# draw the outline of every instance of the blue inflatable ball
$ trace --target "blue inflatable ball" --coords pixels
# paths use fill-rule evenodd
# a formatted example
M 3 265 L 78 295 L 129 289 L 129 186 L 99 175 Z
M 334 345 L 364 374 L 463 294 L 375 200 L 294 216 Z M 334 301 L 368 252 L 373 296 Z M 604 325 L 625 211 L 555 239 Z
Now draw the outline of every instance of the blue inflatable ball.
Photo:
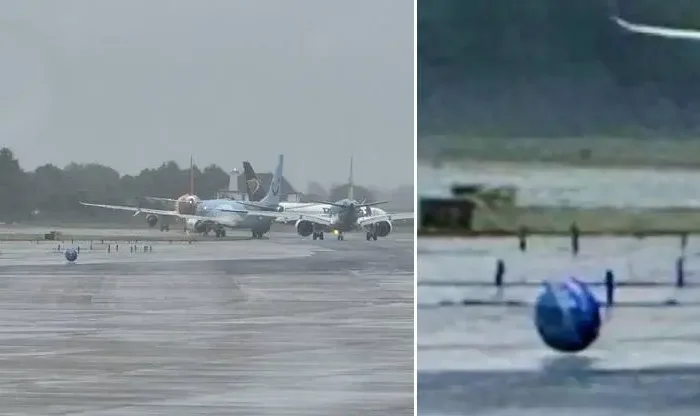
M 561 352 L 580 352 L 589 347 L 598 337 L 602 323 L 599 302 L 586 284 L 574 278 L 570 278 L 560 282 L 545 282 L 541 291 L 536 300 L 535 309 L 535 326 L 542 340 L 548 347 Z
M 70 248 L 65 251 L 65 257 L 67 261 L 72 262 L 76 261 L 78 256 L 78 253 L 76 249 Z

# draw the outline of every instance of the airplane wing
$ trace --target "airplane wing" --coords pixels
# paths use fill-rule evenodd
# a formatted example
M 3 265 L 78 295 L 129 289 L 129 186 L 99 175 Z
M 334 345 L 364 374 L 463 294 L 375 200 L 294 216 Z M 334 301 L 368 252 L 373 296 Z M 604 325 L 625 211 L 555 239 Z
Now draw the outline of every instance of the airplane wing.
M 255 211 L 247 210 L 249 211 L 231 210 L 221 210 L 227 212 L 235 212 L 243 214 L 247 214 L 249 216 L 254 216 L 273 219 L 284 218 L 288 216 L 283 213 L 278 212 L 274 211 Z
M 260 204 L 254 202 L 244 201 L 235 201 L 240 204 L 245 206 L 254 208 L 265 211 L 275 211 L 278 210 L 272 207 Z M 316 203 L 309 203 L 307 204 L 302 204 L 298 206 L 291 208 L 284 208 L 285 211 L 293 212 L 295 210 L 312 206 L 317 205 Z
M 628 31 L 642 34 L 658 36 L 669 38 L 695 40 L 700 40 L 700 31 L 696 30 L 682 29 L 676 29 L 640 24 L 631 23 L 618 17 L 613 17 L 613 19 L 619 26 Z
M 153 201 L 166 202 L 177 202 L 177 199 L 168 198 L 160 197 L 153 197 L 147 196 L 142 198 Z
M 182 216 L 175 211 L 169 210 L 162 210 L 156 209 L 144 208 L 125 206 L 98 204 L 88 203 L 84 202 L 80 202 L 81 205 L 86 206 L 102 208 L 115 210 L 119 210 L 132 212 L 136 215 L 141 213 L 148 214 L 152 214 L 166 216 Z
M 245 206 L 258 209 L 259 210 L 267 210 L 274 211 L 274 209 L 264 205 L 253 202 L 245 201 L 235 201 L 238 203 Z
M 310 221 L 310 222 L 321 225 L 329 226 L 333 223 L 330 217 L 314 215 L 305 214 L 293 215 L 289 215 L 292 213 L 288 212 L 286 213 L 282 213 L 280 214 L 288 220 L 292 220 L 294 219 Z
M 380 222 L 385 221 L 409 220 L 414 218 L 414 213 L 396 213 L 394 214 L 385 214 L 358 218 L 357 222 L 358 226 L 363 227 Z
M 175 211 L 133 207 L 127 206 L 110 205 L 102 204 L 95 204 L 83 202 L 80 202 L 81 205 L 108 209 L 132 212 L 136 215 L 141 213 L 176 217 L 184 219 L 191 219 L 205 221 L 217 222 L 217 218 L 197 215 L 191 215 L 181 214 Z M 284 217 L 285 215 L 281 213 L 270 211 L 257 211 L 241 210 L 220 208 L 219 211 L 229 212 L 250 215 L 267 218 L 271 218 L 275 219 Z

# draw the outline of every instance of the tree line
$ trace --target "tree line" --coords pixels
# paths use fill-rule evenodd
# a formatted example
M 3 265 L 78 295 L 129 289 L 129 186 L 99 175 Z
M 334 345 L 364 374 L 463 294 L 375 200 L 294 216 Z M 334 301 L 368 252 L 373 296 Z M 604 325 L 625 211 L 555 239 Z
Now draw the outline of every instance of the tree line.
M 176 198 L 189 192 L 190 174 L 189 166 L 183 169 L 175 161 L 166 161 L 156 168 L 144 169 L 137 175 L 122 175 L 113 168 L 95 163 L 80 164 L 72 163 L 62 168 L 49 164 L 38 167 L 32 171 L 23 170 L 20 163 L 9 148 L 1 148 L 0 153 L 0 222 L 7 223 L 53 220 L 64 221 L 89 221 L 100 222 L 123 221 L 127 213 L 80 206 L 80 201 L 119 205 L 125 205 L 171 209 L 173 206 L 158 206 L 144 199 L 145 196 Z M 202 199 L 214 198 L 219 190 L 227 189 L 229 184 L 229 174 L 217 165 L 212 164 L 202 169 L 193 165 L 195 192 Z M 347 184 L 335 186 L 326 191 L 320 184 L 315 183 L 311 192 L 302 196 L 302 201 L 343 199 L 347 194 Z M 355 197 L 360 200 L 375 201 L 373 191 L 361 186 L 355 186 Z M 412 199 L 412 188 L 401 187 L 396 190 L 401 197 L 399 201 L 408 207 Z M 268 187 L 269 183 L 262 185 Z
M 504 137 L 615 136 L 637 137 L 652 136 L 690 137 L 700 133 L 700 97 L 696 87 L 700 82 L 700 42 L 679 41 L 627 33 L 610 20 L 610 15 L 617 14 L 628 20 L 641 23 L 700 29 L 700 2 L 688 0 L 593 0 L 578 2 L 551 0 L 446 0 L 430 1 L 418 1 L 419 129 L 426 133 L 456 133 L 464 135 Z
M 118 214 L 108 210 L 86 210 L 80 206 L 79 201 L 90 201 L 108 204 L 146 205 L 140 197 L 147 196 L 155 196 L 175 198 L 189 191 L 189 168 L 181 169 L 175 161 L 165 162 L 156 169 L 144 169 L 137 175 L 122 175 L 113 168 L 95 163 L 82 164 L 71 163 L 63 168 L 50 164 L 40 166 L 31 172 L 23 170 L 18 160 L 10 149 L 3 147 L 0 151 L 0 222 L 10 223 L 44 219 L 68 219 L 77 220 L 86 216 L 95 220 L 107 221 L 118 218 Z M 201 169 L 194 165 L 193 169 L 197 194 L 202 195 L 214 196 L 217 191 L 228 186 L 229 175 L 217 165 L 211 165 Z

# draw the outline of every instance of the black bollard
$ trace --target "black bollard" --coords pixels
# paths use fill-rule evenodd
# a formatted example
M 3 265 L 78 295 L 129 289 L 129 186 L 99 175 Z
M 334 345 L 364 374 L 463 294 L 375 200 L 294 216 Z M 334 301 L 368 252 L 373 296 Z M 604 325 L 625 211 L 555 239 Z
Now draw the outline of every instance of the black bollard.
M 108 244 L 107 247 L 107 253 L 110 253 L 111 251 L 111 244 Z
M 608 307 L 613 306 L 614 302 L 615 281 L 614 276 L 612 270 L 608 269 L 605 274 L 605 279 L 604 283 L 606 291 L 606 303 Z
M 681 249 L 684 253 L 685 251 L 687 246 L 688 238 L 688 234 L 689 233 L 685 232 L 681 234 Z
M 495 272 L 494 281 L 495 286 L 500 289 L 503 285 L 503 280 L 505 272 L 505 264 L 503 260 L 502 259 L 498 259 L 496 264 L 496 268 Z
M 518 234 L 519 248 L 521 252 L 525 252 L 527 249 L 527 231 L 526 227 L 522 226 L 518 228 Z
M 119 251 L 119 246 L 117 243 L 115 246 L 115 251 L 119 252 L 117 251 Z
M 676 262 L 676 288 L 680 288 L 684 287 L 684 256 L 679 256 Z
M 496 264 L 496 268 L 494 278 L 494 283 L 496 287 L 496 300 L 501 301 L 504 296 L 504 277 L 506 270 L 505 263 L 502 259 L 498 259 Z
M 571 225 L 570 229 L 571 237 L 571 247 L 572 253 L 575 257 L 578 254 L 579 250 L 579 245 L 580 231 L 576 223 L 575 222 Z

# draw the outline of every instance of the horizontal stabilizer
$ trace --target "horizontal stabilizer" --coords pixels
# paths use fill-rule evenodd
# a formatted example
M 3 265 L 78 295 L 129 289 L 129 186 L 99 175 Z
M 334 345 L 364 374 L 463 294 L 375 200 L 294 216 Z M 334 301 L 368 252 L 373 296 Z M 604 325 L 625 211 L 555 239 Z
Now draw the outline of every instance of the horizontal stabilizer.
M 354 204 L 354 207 L 358 208 L 367 207 L 388 203 L 390 201 L 377 201 L 379 202 L 367 203 L 362 203 Z M 325 201 L 313 201 L 313 203 L 320 204 L 325 204 L 340 208 L 347 208 L 351 205 L 346 205 Z

